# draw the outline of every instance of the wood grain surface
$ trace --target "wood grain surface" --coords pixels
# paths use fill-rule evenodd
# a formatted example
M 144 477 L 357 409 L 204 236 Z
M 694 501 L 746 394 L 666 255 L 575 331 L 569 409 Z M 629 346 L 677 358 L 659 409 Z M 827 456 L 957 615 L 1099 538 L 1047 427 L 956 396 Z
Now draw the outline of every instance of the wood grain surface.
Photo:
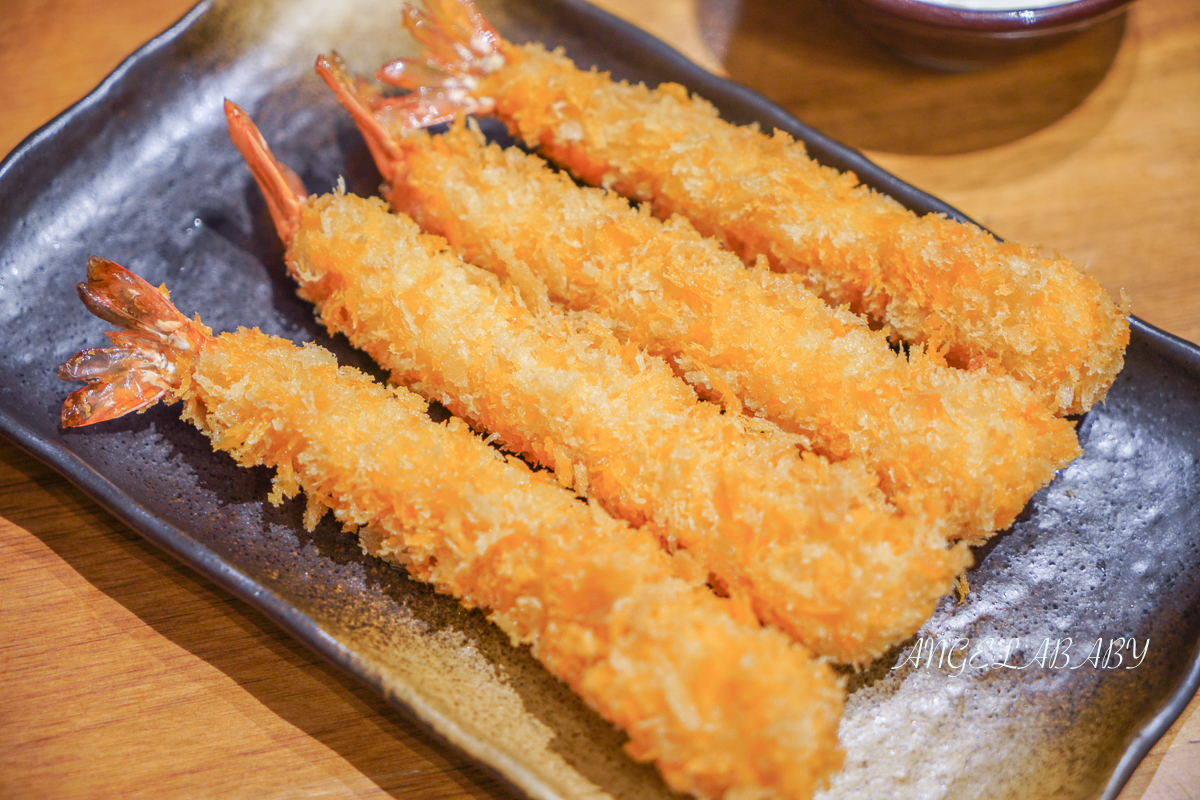
M 325 665 L 254 610 L 153 548 L 60 477 L 7 442 L 0 442 L 0 798 L 195 797 L 503 798 L 511 795 L 484 771 L 433 741 L 369 691 Z M 1193 0 L 1139 0 L 1128 14 L 1046 52 L 982 73 L 946 75 L 908 66 L 883 52 L 816 0 L 607 0 L 602 4 L 679 47 L 701 63 L 752 86 L 833 137 L 865 150 L 883 166 L 962 209 L 1006 237 L 1057 250 L 1086 266 L 1111 291 L 1126 290 L 1138 315 L 1184 338 L 1200 342 L 1200 4 Z M 0 15 L 0 155 L 90 90 L 130 52 L 184 14 L 191 0 L 5 0 Z M 1200 702 L 1195 701 L 1147 757 L 1121 795 L 1122 800 L 1200 798 Z

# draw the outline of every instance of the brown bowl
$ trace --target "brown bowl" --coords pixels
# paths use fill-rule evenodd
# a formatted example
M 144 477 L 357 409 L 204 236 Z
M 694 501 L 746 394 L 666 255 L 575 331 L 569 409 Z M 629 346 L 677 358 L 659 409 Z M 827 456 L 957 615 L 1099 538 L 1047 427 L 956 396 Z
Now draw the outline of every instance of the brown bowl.
M 904 59 L 932 68 L 950 71 L 965 71 L 981 69 L 1051 45 L 1124 11 L 1131 0 L 1076 0 L 1046 7 L 1020 10 L 970 10 L 914 0 L 830 0 L 835 8 L 848 17 L 867 34 Z

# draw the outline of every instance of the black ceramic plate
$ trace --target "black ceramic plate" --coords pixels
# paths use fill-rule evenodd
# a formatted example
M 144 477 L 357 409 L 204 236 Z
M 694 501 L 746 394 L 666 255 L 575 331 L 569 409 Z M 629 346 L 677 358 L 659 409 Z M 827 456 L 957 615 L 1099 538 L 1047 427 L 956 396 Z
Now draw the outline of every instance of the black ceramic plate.
M 104 255 L 171 289 L 177 306 L 221 331 L 242 325 L 330 346 L 344 362 L 370 367 L 342 341 L 328 339 L 283 273 L 279 246 L 257 190 L 226 137 L 221 101 L 226 95 L 251 110 L 278 154 L 315 190 L 345 178 L 351 192 L 373 193 L 379 178 L 355 129 L 310 70 L 315 54 L 337 48 L 355 68 L 369 69 L 411 47 L 399 29 L 395 0 L 204 2 L 174 28 L 139 51 L 88 98 L 21 144 L 0 172 L 0 431 L 74 481 L 137 531 L 270 615 L 294 635 L 535 798 L 578 797 L 600 790 L 623 800 L 668 795 L 652 768 L 634 765 L 620 752 L 620 737 L 476 614 L 360 554 L 355 543 L 332 526 L 304 533 L 297 502 L 275 510 L 264 502 L 270 476 L 237 468 L 167 408 L 69 433 L 56 424 L 66 392 L 54 369 L 76 350 L 101 344 L 104 325 L 85 313 L 73 289 L 90 254 Z M 965 603 L 946 601 L 918 638 L 855 678 L 843 728 L 848 763 L 829 794 L 840 797 L 1110 798 L 1187 702 L 1200 680 L 1200 480 L 1200 349 L 1135 320 L 1128 361 L 1105 403 L 1079 423 L 1086 454 L 1035 498 L 1014 527 L 981 553 Z M 648 82 L 679 81 L 713 101 L 731 121 L 788 129 L 822 161 L 858 175 L 917 211 L 957 213 L 804 126 L 754 93 L 708 74 L 644 33 L 576 0 L 493 0 L 482 7 L 507 37 L 563 46 L 577 62 Z

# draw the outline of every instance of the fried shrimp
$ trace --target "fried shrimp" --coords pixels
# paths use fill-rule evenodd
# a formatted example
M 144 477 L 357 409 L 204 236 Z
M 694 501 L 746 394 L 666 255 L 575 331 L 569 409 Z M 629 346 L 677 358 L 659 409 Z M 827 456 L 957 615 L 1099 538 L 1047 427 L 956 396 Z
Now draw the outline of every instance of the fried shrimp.
M 937 502 L 899 514 L 884 501 L 874 476 L 858 461 L 834 462 L 797 450 L 797 439 L 774 426 L 701 402 L 662 360 L 618 341 L 606 328 L 574 326 L 559 314 L 534 315 L 490 273 L 460 261 L 440 238 L 423 234 L 410 218 L 389 213 L 384 202 L 339 194 L 304 199 L 244 113 L 229 102 L 230 134 L 252 168 L 287 246 L 287 267 L 326 325 L 372 355 L 399 382 L 435 399 L 512 450 L 554 470 L 560 481 L 630 522 L 654 521 L 671 549 L 681 547 L 732 594 L 747 597 L 762 620 L 781 628 L 819 654 L 850 663 L 864 663 L 917 629 L 971 558 L 965 546 L 948 547 Z
M 405 389 L 386 389 L 355 369 L 340 368 L 330 353 L 244 329 L 219 336 L 177 311 L 157 289 L 111 262 L 92 258 L 80 295 L 93 313 L 128 330 L 109 334 L 115 347 L 80 352 L 62 367 L 61 378 L 90 382 L 65 400 L 62 426 L 90 425 L 164 400 L 183 402 L 183 416 L 243 466 L 265 465 L 276 470 L 271 502 L 306 493 L 305 524 L 311 528 L 328 509 L 345 526 L 359 529 L 365 548 L 406 566 L 410 573 L 470 607 L 482 607 L 515 643 L 527 643 L 537 659 L 631 737 L 626 748 L 638 760 L 655 761 L 671 788 L 707 797 L 808 798 L 841 763 L 836 734 L 843 692 L 832 670 L 775 630 L 759 627 L 702 585 L 682 579 L 652 535 L 626 526 L 489 447 L 458 420 L 433 423 L 423 400 Z
M 957 366 L 1006 373 L 1025 383 L 1045 405 L 1059 414 L 1081 414 L 1102 398 L 1122 365 L 1129 332 L 1125 309 L 1117 306 L 1101 286 L 1064 259 L 1047 257 L 1021 245 L 1000 243 L 980 228 L 933 214 L 919 217 L 891 199 L 859 183 L 856 176 L 819 165 L 806 155 L 803 145 L 779 130 L 773 135 L 722 121 L 712 105 L 670 82 L 655 89 L 613 81 L 607 73 L 580 70 L 559 51 L 548 52 L 537 43 L 518 47 L 502 39 L 468 0 L 427 0 L 427 14 L 406 6 L 403 22 L 423 47 L 424 61 L 397 60 L 379 70 L 380 79 L 416 91 L 410 101 L 413 112 L 427 122 L 451 119 L 457 111 L 492 114 L 503 120 L 517 137 L 582 180 L 651 204 L 657 216 L 685 215 L 702 234 L 718 238 L 750 264 L 763 255 L 775 270 L 797 274 L 832 306 L 846 306 L 913 343 L 925 345 Z
M 884 334 L 870 331 L 856 316 L 830 308 L 793 277 L 744 268 L 738 258 L 676 216 L 665 222 L 631 209 L 624 199 L 599 189 L 583 188 L 516 147 L 503 150 L 460 123 L 438 137 L 415 129 L 408 98 L 386 99 L 347 74 L 337 59 L 320 58 L 317 69 L 357 120 L 388 184 L 386 199 L 432 233 L 442 235 L 469 261 L 524 286 L 526 297 L 542 293 L 570 309 L 591 309 L 606 318 L 620 338 L 676 363 L 689 380 L 739 408 L 743 405 L 802 438 L 806 446 L 834 460 L 859 458 L 878 475 L 884 492 L 899 505 L 932 493 L 943 503 L 953 535 L 975 541 L 1010 524 L 1034 493 L 1080 452 L 1072 424 L 1048 412 L 1026 388 L 1010 378 L 950 369 L 916 347 L 906 357 L 893 352 Z

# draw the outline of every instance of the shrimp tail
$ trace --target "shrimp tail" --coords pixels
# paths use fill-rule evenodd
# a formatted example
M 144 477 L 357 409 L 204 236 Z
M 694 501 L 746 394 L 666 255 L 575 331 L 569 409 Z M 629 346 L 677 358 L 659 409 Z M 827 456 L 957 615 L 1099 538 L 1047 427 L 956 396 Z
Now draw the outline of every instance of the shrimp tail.
M 468 82 L 472 78 L 479 78 L 504 66 L 508 62 L 507 44 L 471 0 L 425 0 L 425 11 L 408 4 L 401 5 L 402 23 L 422 49 L 423 64 L 402 59 L 390 63 L 381 69 L 392 77 L 387 82 L 414 90 L 423 88 L 410 82 L 414 78 L 419 81 L 427 70 L 434 70 L 445 78 Z
M 387 97 L 381 94 L 378 86 L 359 76 L 350 74 L 341 58 L 335 55 L 317 57 L 316 71 L 355 121 L 384 180 L 383 195 L 393 201 L 405 190 L 408 172 L 408 153 L 421 145 L 413 143 L 413 134 L 433 125 L 454 119 L 466 114 L 486 113 L 491 107 L 459 91 L 452 97 L 439 92 L 429 93 L 414 92 L 400 97 Z
M 506 65 L 515 53 L 469 0 L 426 0 L 424 11 L 406 4 L 401 9 L 403 25 L 422 48 L 418 59 L 399 58 L 386 64 L 377 71 L 376 77 L 385 83 L 409 90 L 410 95 L 382 100 L 392 113 L 406 119 L 409 128 L 418 129 L 449 121 L 461 114 L 489 114 L 493 109 L 493 100 L 477 95 L 479 79 Z
M 278 234 L 285 246 L 289 245 L 300 225 L 300 208 L 308 194 L 300 178 L 295 172 L 275 158 L 265 140 L 247 113 L 232 101 L 225 99 L 224 106 L 230 138 L 241 154 L 254 177 L 264 197 Z
M 441 112 L 423 107 L 417 102 L 424 99 L 423 95 L 413 94 L 398 98 L 385 98 L 379 94 L 378 89 L 360 77 L 350 74 L 340 56 L 335 53 L 328 56 L 322 55 L 317 58 L 315 70 L 350 114 L 363 135 L 373 159 L 386 182 L 393 185 L 400 176 L 404 157 L 398 142 L 377 116 L 385 109 L 397 116 L 401 126 L 412 129 L 419 129 L 442 120 L 427 121 L 430 114 L 437 118 Z
M 113 262 L 93 256 L 88 262 L 88 282 L 76 285 L 83 303 L 94 315 L 125 330 L 107 334 L 115 346 L 81 351 L 64 363 L 58 372 L 61 379 L 87 381 L 88 385 L 72 393 L 64 402 L 61 414 L 62 427 L 80 427 L 116 418 L 135 411 L 141 411 L 178 390 L 195 354 L 208 335 L 207 329 L 197 321 L 189 320 L 171 304 L 165 295 L 146 281 Z
M 415 65 L 413 69 L 422 69 L 424 76 L 419 91 L 396 97 L 383 97 L 378 88 L 359 76 L 351 75 L 340 58 L 336 55 L 317 57 L 316 70 L 351 115 L 365 138 L 371 153 L 386 181 L 393 184 L 400 175 L 397 171 L 403 159 L 401 134 L 430 127 L 466 114 L 485 113 L 491 110 L 490 101 L 482 102 L 461 90 L 453 91 L 444 90 L 435 71 Z

